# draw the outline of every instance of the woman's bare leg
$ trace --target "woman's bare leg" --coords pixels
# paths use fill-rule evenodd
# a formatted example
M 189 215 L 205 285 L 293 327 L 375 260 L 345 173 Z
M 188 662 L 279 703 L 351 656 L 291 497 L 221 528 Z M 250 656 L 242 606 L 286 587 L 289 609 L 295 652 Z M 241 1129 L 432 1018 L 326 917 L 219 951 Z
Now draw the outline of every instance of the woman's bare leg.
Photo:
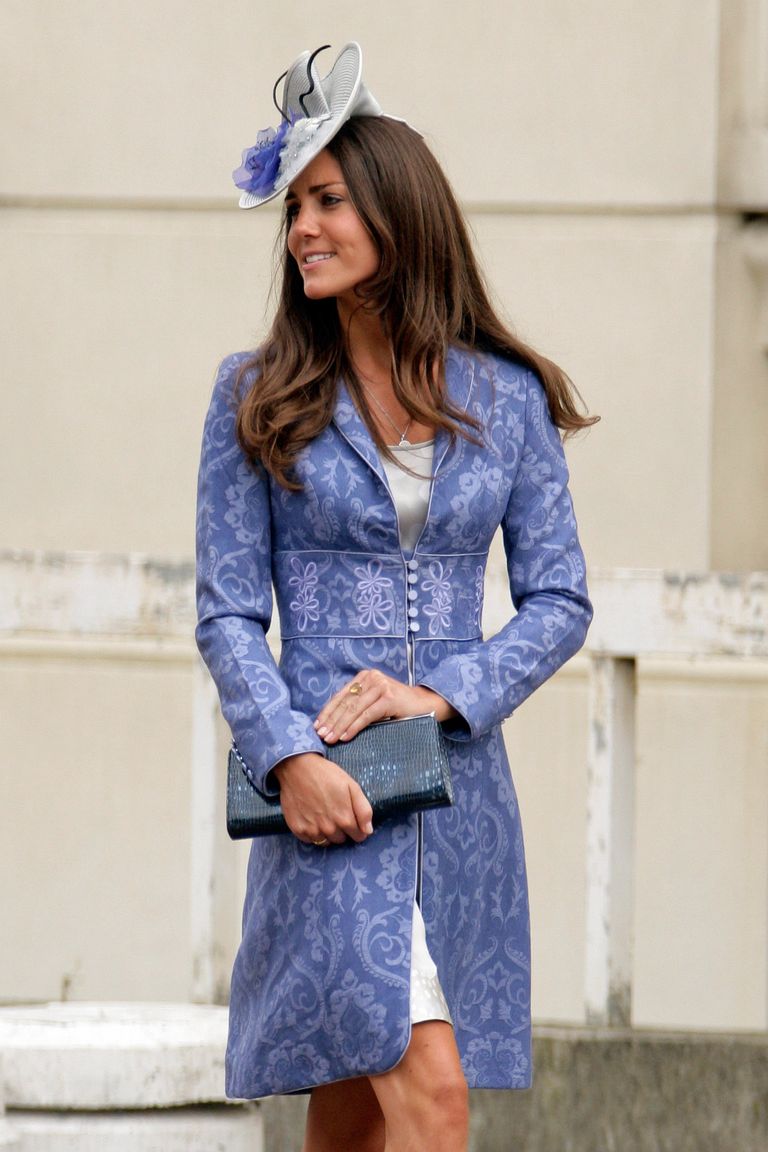
M 368 1078 L 341 1081 L 313 1089 L 307 1114 L 306 1132 L 302 1152 L 385 1152 L 385 1132 L 384 1117 Z
M 426 1021 L 413 1026 L 411 1043 L 399 1064 L 388 1072 L 369 1079 L 384 1117 L 386 1137 L 383 1152 L 466 1152 L 468 1140 L 469 1112 L 468 1090 L 451 1025 L 443 1021 Z

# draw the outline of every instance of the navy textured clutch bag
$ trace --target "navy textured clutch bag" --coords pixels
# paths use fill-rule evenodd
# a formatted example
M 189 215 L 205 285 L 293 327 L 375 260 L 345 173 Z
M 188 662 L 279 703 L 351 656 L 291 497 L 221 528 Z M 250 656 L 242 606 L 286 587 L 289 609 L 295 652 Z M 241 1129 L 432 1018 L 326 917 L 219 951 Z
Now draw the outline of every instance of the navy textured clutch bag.
M 445 737 L 433 713 L 420 716 L 379 722 L 368 726 L 350 741 L 329 746 L 328 758 L 341 767 L 360 784 L 372 806 L 375 824 L 397 813 L 448 805 L 454 801 Z M 234 839 L 266 835 L 288 831 L 278 797 L 264 796 L 251 781 L 235 746 L 229 752 L 228 766 L 226 822 L 229 836 Z

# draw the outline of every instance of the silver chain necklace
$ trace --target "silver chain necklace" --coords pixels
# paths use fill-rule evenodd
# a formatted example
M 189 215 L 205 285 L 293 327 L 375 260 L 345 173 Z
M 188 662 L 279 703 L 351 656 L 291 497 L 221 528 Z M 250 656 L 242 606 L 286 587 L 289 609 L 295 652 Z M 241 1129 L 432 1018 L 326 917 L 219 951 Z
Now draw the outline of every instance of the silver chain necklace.
M 362 374 L 358 368 L 356 368 L 357 375 L 363 388 L 399 437 L 398 448 L 408 441 L 406 441 L 407 434 L 413 422 L 413 418 L 409 417 L 408 421 L 402 432 L 385 407 L 366 384 Z

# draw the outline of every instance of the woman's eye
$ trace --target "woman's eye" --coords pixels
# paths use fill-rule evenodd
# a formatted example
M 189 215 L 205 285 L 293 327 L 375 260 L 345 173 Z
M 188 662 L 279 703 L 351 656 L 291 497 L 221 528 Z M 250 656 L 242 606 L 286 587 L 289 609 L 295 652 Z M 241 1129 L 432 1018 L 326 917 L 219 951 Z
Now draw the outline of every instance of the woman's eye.
M 323 197 L 323 204 L 326 206 L 332 206 L 336 204 L 341 203 L 342 197 L 332 194 L 325 193 Z
M 285 215 L 286 213 L 286 220 L 290 223 L 294 220 L 298 212 L 298 205 L 292 203 L 286 206 Z

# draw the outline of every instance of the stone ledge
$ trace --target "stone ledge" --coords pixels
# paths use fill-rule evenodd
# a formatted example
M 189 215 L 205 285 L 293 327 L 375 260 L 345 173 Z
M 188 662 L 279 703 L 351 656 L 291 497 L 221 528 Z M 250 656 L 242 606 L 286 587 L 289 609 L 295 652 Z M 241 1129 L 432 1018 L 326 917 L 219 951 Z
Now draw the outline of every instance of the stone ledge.
M 511 1132 L 516 1152 L 670 1152 L 764 1152 L 768 1146 L 768 1034 L 672 1033 L 638 1030 L 539 1028 L 534 1031 L 534 1088 L 528 1093 L 473 1093 L 472 1115 L 475 1152 L 508 1152 Z
M 741 1032 L 687 1031 L 662 1030 L 653 1028 L 615 1027 L 596 1025 L 558 1025 L 536 1024 L 534 1028 L 534 1038 L 538 1046 L 565 1044 L 569 1046 L 580 1045 L 594 1046 L 603 1044 L 619 1046 L 645 1047 L 670 1046 L 720 1050 L 731 1047 L 741 1050 L 750 1048 L 765 1049 L 768 1056 L 768 1031 Z
M 256 1107 L 234 1107 L 214 1106 L 165 1110 L 101 1113 L 10 1111 L 7 1117 L 8 1127 L 17 1143 L 9 1144 L 9 1152 L 18 1146 L 19 1152 L 158 1152 L 158 1148 L 165 1152 L 263 1152 L 260 1116 Z
M 224 1103 L 224 1057 L 227 1029 L 227 1009 L 216 1006 L 151 1003 L 84 1003 L 68 1002 L 26 1007 L 0 1008 L 0 1057 L 6 1108 L 99 1110 L 161 1108 L 204 1103 Z

